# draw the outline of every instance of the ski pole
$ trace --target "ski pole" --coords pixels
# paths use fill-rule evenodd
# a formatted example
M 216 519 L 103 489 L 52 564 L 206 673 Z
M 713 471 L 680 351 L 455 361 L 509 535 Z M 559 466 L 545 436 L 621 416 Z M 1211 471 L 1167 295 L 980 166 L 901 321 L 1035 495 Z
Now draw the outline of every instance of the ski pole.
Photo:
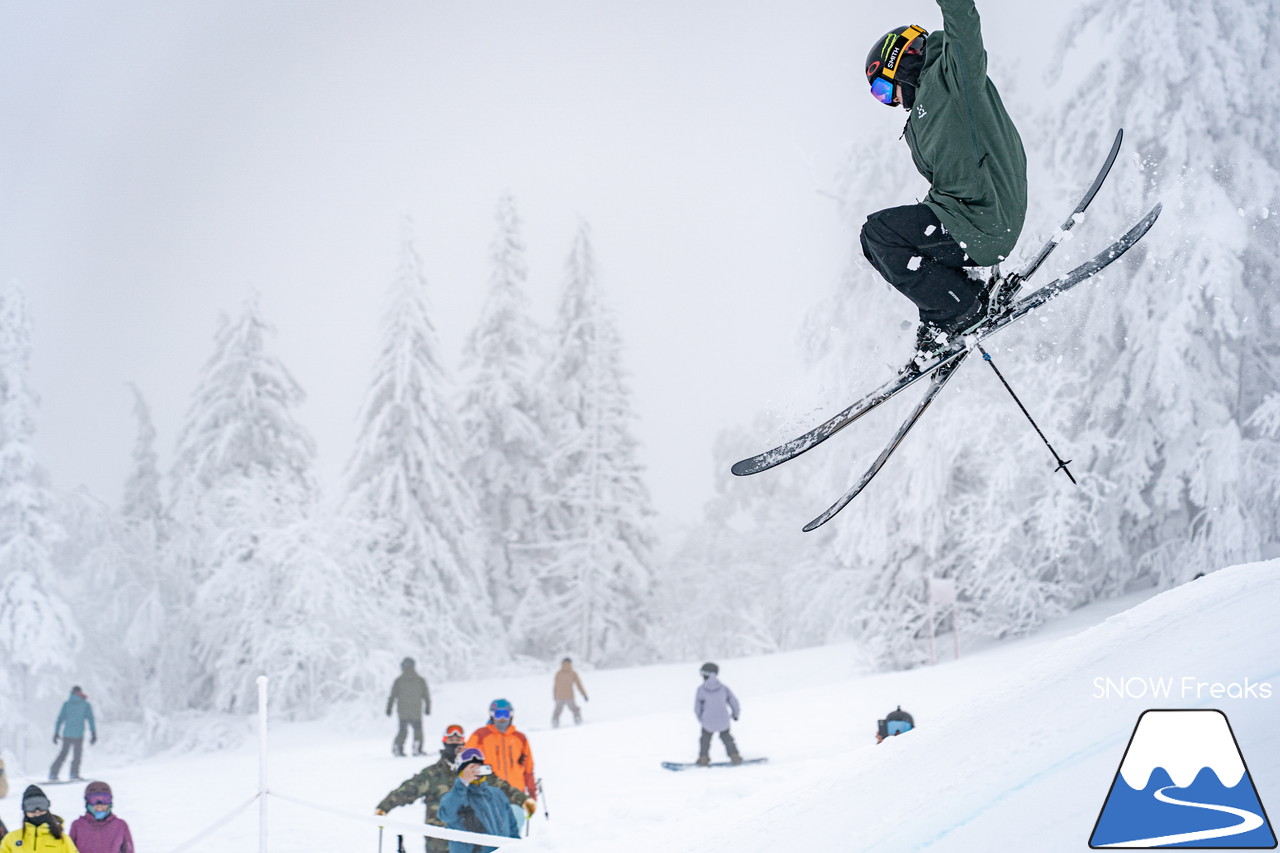
M 539 797 L 544 807 L 544 817 L 549 820 L 549 812 L 545 795 L 545 791 L 542 779 L 538 778 L 536 781 L 536 786 Z
M 1050 451 L 1058 465 L 1054 472 L 1061 470 L 1067 475 L 1073 485 L 1078 485 L 1068 467 L 1072 460 L 1063 460 L 1057 453 L 1002 374 L 994 363 L 989 353 L 979 344 L 978 348 L 984 359 L 991 367 L 1023 413 L 1035 429 L 1037 433 Z
M 382 853 L 383 845 L 383 827 L 379 825 L 378 844 L 378 853 Z

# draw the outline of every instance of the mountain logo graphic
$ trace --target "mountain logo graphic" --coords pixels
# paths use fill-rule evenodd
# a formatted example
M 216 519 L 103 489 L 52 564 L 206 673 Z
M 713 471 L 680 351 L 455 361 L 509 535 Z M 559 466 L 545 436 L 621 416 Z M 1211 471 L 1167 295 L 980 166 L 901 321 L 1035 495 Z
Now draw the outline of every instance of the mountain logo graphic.
M 1208 849 L 1276 849 L 1277 841 L 1226 715 L 1218 710 L 1149 710 L 1140 715 L 1091 836 L 1089 846 L 1094 849 L 1153 849 L 1170 847 Z

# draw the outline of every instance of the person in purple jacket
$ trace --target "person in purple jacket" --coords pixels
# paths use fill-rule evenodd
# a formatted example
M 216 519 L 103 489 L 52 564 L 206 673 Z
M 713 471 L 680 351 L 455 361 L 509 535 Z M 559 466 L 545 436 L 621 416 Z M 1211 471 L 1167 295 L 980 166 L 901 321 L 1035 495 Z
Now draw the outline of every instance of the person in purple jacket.
M 740 705 L 732 691 L 718 680 L 718 665 L 708 662 L 701 669 L 703 684 L 698 688 L 695 699 L 695 713 L 702 727 L 699 754 L 696 764 L 706 766 L 710 764 L 709 750 L 713 734 L 719 733 L 732 765 L 742 764 L 742 760 L 730 731 L 730 720 L 737 721 L 740 714 Z
M 101 781 L 95 781 L 86 786 L 85 793 L 86 813 L 75 820 L 70 827 L 70 836 L 80 853 L 136 853 L 127 822 L 113 814 L 113 799 L 110 785 Z

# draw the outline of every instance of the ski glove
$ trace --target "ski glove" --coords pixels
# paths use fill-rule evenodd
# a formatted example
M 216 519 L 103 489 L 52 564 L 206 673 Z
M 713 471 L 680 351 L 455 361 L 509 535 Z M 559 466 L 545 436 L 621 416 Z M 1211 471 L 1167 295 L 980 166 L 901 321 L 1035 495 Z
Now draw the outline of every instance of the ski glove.
M 536 811 L 537 804 L 533 798 L 527 798 L 522 805 L 528 818 L 532 818 Z
M 375 810 L 375 815 L 382 816 L 386 815 L 386 813 L 383 809 L 379 808 Z
M 53 740 L 52 741 L 55 745 L 59 743 L 60 739 L 60 737 L 56 732 L 53 736 Z
M 740 720 L 739 719 L 738 715 L 733 715 L 732 720 L 736 722 L 736 721 Z

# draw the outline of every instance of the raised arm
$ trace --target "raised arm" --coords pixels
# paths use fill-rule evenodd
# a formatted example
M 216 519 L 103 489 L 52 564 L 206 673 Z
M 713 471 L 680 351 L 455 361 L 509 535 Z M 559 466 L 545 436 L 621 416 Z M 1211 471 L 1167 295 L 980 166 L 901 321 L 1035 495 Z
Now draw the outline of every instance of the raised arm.
M 948 50 L 955 52 L 949 59 L 956 72 L 971 80 L 984 80 L 987 73 L 987 58 L 981 30 L 981 22 L 974 0 L 936 0 L 943 14 L 943 29 L 947 36 Z

